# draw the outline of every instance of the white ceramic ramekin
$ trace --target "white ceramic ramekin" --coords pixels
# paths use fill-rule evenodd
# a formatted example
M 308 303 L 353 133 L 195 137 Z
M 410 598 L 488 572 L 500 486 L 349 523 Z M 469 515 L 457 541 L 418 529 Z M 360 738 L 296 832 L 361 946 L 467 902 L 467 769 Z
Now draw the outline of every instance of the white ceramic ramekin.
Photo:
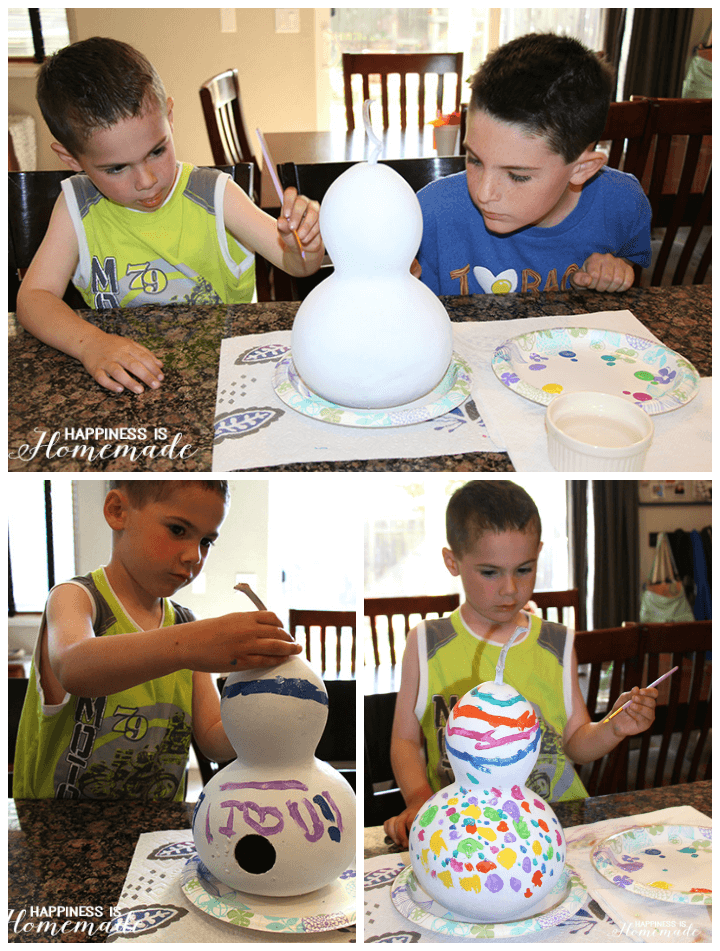
M 651 417 L 635 404 L 621 397 L 597 392 L 579 392 L 560 395 L 549 404 L 546 414 L 549 458 L 554 468 L 561 471 L 639 471 L 643 469 L 645 458 L 654 434 L 654 425 Z

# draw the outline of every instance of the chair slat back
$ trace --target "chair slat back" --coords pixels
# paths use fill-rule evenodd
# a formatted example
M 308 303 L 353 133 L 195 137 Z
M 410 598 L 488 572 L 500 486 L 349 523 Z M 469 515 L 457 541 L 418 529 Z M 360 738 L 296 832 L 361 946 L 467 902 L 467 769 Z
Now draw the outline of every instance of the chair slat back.
M 649 157 L 641 178 L 652 208 L 652 227 L 665 229 L 662 243 L 656 259 L 651 277 L 651 286 L 658 286 L 662 283 L 672 248 L 681 227 L 690 228 L 679 260 L 671 279 L 673 284 L 682 284 L 693 253 L 698 250 L 703 228 L 711 223 L 711 169 L 712 100 L 672 99 L 649 99 Z M 700 263 L 693 274 L 693 284 L 704 281 L 710 261 L 710 243 L 702 252 Z
M 611 103 L 601 139 L 601 143 L 609 143 L 609 151 L 608 166 L 633 174 L 640 180 L 647 161 L 650 146 L 649 119 L 650 105 L 646 99 L 637 101 L 617 102 Z
M 336 635 L 335 670 L 339 673 L 342 666 L 342 628 L 351 628 L 351 648 L 350 652 L 351 672 L 354 677 L 356 666 L 356 616 L 354 611 L 333 611 L 306 609 L 289 609 L 289 623 L 290 633 L 294 635 L 301 628 L 305 631 L 306 658 L 311 661 L 311 628 L 319 628 L 321 663 L 321 669 L 324 673 L 327 669 L 326 658 L 326 636 L 328 630 L 335 630 Z
M 76 173 L 68 169 L 55 171 L 21 171 L 8 173 L 9 268 L 13 274 L 18 274 L 19 279 L 29 266 L 45 235 L 54 206 L 62 190 L 62 181 Z M 221 165 L 220 170 L 232 175 L 237 184 L 248 194 L 252 195 L 254 176 L 253 164 L 242 163 L 237 165 Z M 88 307 L 74 285 L 69 284 L 64 299 L 74 310 Z M 9 288 L 9 311 L 15 311 L 18 285 L 14 288 Z
M 707 752 L 711 722 L 711 667 L 708 653 L 711 649 L 711 621 L 642 625 L 576 633 L 575 646 L 579 665 L 591 665 L 586 704 L 592 720 L 597 721 L 607 714 L 620 694 L 636 686 L 644 686 L 677 664 L 680 670 L 657 688 L 659 693 L 654 722 L 646 732 L 622 742 L 602 759 L 579 769 L 580 775 L 591 795 L 688 782 L 708 778 L 709 762 Z M 601 688 L 607 689 L 607 702 L 600 698 Z M 607 669 L 611 663 L 612 673 L 608 683 Z M 659 744 L 652 739 L 660 737 Z
M 214 163 L 218 165 L 236 165 L 242 163 L 252 163 L 254 167 L 254 186 L 252 194 L 256 204 L 260 205 L 261 185 L 261 171 L 252 147 L 243 114 L 237 69 L 230 69 L 213 77 L 201 85 L 199 92 Z
M 456 609 L 461 601 L 458 593 L 448 595 L 430 596 L 379 598 L 366 598 L 364 602 L 364 614 L 370 621 L 375 666 L 380 666 L 380 654 L 377 618 L 383 616 L 386 620 L 386 628 L 382 633 L 387 636 L 392 667 L 396 665 L 395 635 L 399 633 L 395 623 L 395 617 L 403 617 L 402 632 L 406 641 L 411 628 L 411 617 L 424 619 L 430 614 L 440 617 Z
M 388 75 L 400 75 L 400 128 L 406 129 L 408 116 L 407 99 L 407 75 L 415 74 L 419 75 L 418 98 L 418 125 L 421 129 L 425 123 L 426 76 L 434 73 L 437 77 L 435 103 L 436 111 L 443 111 L 444 77 L 449 74 L 456 74 L 456 92 L 453 111 L 459 111 L 460 105 L 463 58 L 463 53 L 343 53 L 343 71 L 347 127 L 351 132 L 355 127 L 352 81 L 352 75 L 361 75 L 363 101 L 370 99 L 369 76 L 380 75 L 383 125 L 386 130 L 390 125 Z
M 572 589 L 553 591 L 537 591 L 533 593 L 532 599 L 541 611 L 543 618 L 547 620 L 550 609 L 556 609 L 559 623 L 564 623 L 564 609 L 570 609 L 572 613 L 572 628 L 577 629 L 579 613 L 579 592 L 576 588 Z

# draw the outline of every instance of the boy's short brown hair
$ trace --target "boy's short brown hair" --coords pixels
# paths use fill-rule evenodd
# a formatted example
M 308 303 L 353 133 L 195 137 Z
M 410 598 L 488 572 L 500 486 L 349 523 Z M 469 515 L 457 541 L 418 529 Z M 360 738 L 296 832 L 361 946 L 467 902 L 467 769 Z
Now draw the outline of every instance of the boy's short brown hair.
M 600 140 L 604 128 L 615 83 L 613 68 L 576 39 L 549 34 L 527 34 L 515 39 L 493 51 L 470 80 L 471 90 L 470 108 L 484 111 L 497 120 L 519 125 L 531 133 L 543 136 L 551 149 L 569 164 Z
M 511 481 L 478 479 L 467 482 L 453 493 L 446 511 L 446 529 L 448 545 L 455 556 L 462 557 L 473 548 L 480 536 L 487 532 L 505 532 L 509 531 L 536 532 L 539 543 L 541 536 L 541 520 L 536 504 L 525 490 Z
M 42 114 L 54 138 L 76 158 L 82 153 L 94 131 L 111 127 L 119 121 L 143 115 L 154 103 L 163 112 L 166 108 L 167 98 L 163 84 L 155 69 L 145 56 L 128 44 L 104 37 L 94 37 L 64 47 L 45 61 L 38 74 L 36 96 Z
M 124 491 L 127 495 L 132 506 L 137 509 L 142 509 L 146 503 L 159 501 L 168 496 L 175 489 L 181 486 L 200 486 L 208 491 L 213 491 L 221 497 L 226 506 L 230 500 L 229 483 L 225 480 L 187 480 L 127 479 L 125 480 L 112 480 L 110 484 L 112 489 Z

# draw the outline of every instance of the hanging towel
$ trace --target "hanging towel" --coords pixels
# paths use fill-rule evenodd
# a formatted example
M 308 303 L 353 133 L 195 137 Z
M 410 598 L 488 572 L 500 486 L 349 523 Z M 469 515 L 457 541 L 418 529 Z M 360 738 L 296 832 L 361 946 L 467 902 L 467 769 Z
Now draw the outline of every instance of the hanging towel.
M 711 592 L 709 584 L 704 549 L 699 531 L 694 530 L 690 532 L 693 556 L 693 571 L 696 589 L 696 594 L 693 606 L 693 612 L 696 620 L 702 620 L 711 619 L 712 615 L 711 602 Z

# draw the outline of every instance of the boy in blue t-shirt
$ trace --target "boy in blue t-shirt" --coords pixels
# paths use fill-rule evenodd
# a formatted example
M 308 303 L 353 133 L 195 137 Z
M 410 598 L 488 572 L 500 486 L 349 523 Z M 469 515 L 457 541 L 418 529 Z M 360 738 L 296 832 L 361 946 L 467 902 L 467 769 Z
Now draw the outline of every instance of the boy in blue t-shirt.
M 605 167 L 606 155 L 594 149 L 603 132 L 612 91 L 612 75 L 609 66 L 575 39 L 549 34 L 532 34 L 513 40 L 492 53 L 472 79 L 466 138 L 466 171 L 431 183 L 419 192 L 424 222 L 423 238 L 413 272 L 437 294 L 446 295 L 583 288 L 609 292 L 624 291 L 633 284 L 633 263 L 646 267 L 650 262 L 650 205 L 636 177 Z

